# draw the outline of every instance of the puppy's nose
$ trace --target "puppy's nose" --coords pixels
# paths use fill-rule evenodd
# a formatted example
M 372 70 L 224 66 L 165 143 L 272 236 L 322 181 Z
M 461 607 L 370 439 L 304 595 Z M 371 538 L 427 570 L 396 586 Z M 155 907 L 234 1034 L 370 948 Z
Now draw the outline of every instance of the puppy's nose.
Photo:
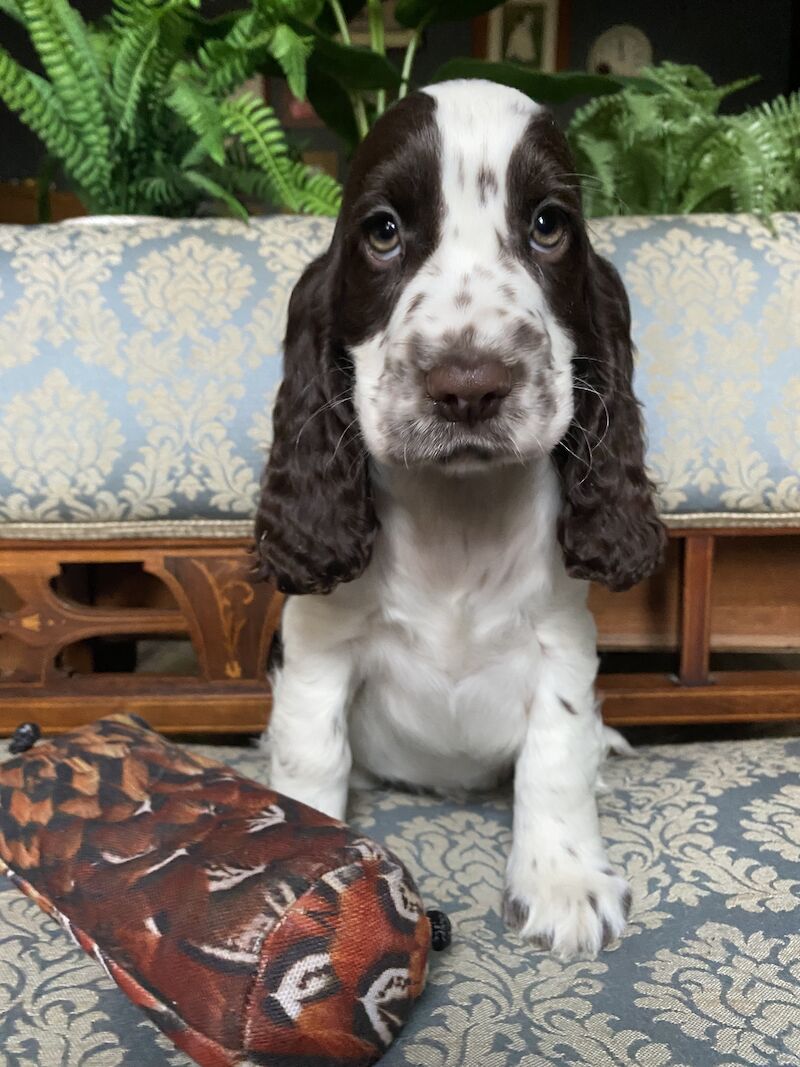
M 435 402 L 438 410 L 448 421 L 472 424 L 488 419 L 498 413 L 502 400 L 510 393 L 512 382 L 510 370 L 500 361 L 493 361 L 471 364 L 454 361 L 448 361 L 435 367 L 427 374 L 426 383 L 428 393 Z

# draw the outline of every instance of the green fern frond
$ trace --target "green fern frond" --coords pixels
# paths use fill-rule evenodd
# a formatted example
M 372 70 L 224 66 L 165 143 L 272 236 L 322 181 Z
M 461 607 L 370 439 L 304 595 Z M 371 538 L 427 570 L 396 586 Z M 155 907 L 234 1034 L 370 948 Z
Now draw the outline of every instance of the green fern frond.
M 208 40 L 198 51 L 196 60 L 193 66 L 193 74 L 208 90 L 216 95 L 226 95 L 237 89 L 254 74 L 259 72 L 269 54 L 275 27 L 260 25 L 253 13 L 241 18 L 224 38 Z
M 218 182 L 199 172 L 190 170 L 184 171 L 184 177 L 188 184 L 199 190 L 212 198 L 223 202 L 229 209 L 234 216 L 248 222 L 249 217 L 246 209 L 231 193 Z
M 0 48 L 0 97 L 11 110 L 15 111 L 42 141 L 50 153 L 63 162 L 67 170 L 74 175 L 79 184 L 92 196 L 100 195 L 104 188 L 100 175 L 95 169 L 91 160 L 87 157 L 81 142 L 64 118 L 57 95 L 49 82 L 18 64 L 4 49 Z
M 224 126 L 228 132 L 239 137 L 251 160 L 263 171 L 271 189 L 274 200 L 283 207 L 295 212 L 299 211 L 299 200 L 290 170 L 287 146 L 284 133 L 274 111 L 251 93 L 247 92 L 222 103 L 221 109 Z
M 80 140 L 98 175 L 98 182 L 108 186 L 111 172 L 109 153 L 110 137 L 104 87 L 94 51 L 90 43 L 86 27 L 79 15 L 65 0 L 19 0 L 32 42 L 62 104 L 64 117 Z
M 307 61 L 313 50 L 314 42 L 312 37 L 300 35 L 287 25 L 280 25 L 275 30 L 269 45 L 269 52 L 278 63 L 285 74 L 290 91 L 297 99 L 306 99 L 306 67 Z
M 184 175 L 176 166 L 139 179 L 131 185 L 130 195 L 133 202 L 139 205 L 138 210 L 146 214 L 160 214 L 165 208 L 171 213 L 177 204 L 182 204 L 188 201 Z
M 197 136 L 203 155 L 207 155 L 221 166 L 225 159 L 225 131 L 218 103 L 199 86 L 188 80 L 177 80 L 167 101 L 168 105 L 183 119 Z M 193 154 L 191 158 L 197 161 L 201 158 Z
M 294 94 L 304 96 L 306 66 L 315 38 L 303 33 L 303 20 L 313 25 L 326 0 L 249 0 L 250 7 L 211 21 L 196 14 L 201 0 L 113 0 L 110 14 L 88 26 L 67 0 L 0 0 L 0 9 L 25 25 L 46 76 L 32 74 L 0 50 L 0 95 L 40 137 L 52 158 L 59 161 L 90 210 L 189 215 L 210 198 L 241 218 L 247 214 L 236 196 L 253 190 L 260 198 L 288 210 L 331 214 L 337 210 L 341 191 L 336 182 L 307 168 L 290 153 L 283 130 L 272 110 L 253 94 L 234 95 L 248 76 L 279 63 Z
M 121 38 L 113 63 L 111 75 L 111 86 L 119 105 L 118 131 L 122 134 L 129 134 L 132 129 L 135 116 L 145 88 L 148 68 L 158 45 L 159 37 L 159 26 L 157 22 L 150 22 L 125 30 Z
M 304 213 L 328 216 L 337 216 L 341 206 L 342 188 L 339 182 L 327 174 L 317 171 L 303 163 L 293 162 L 290 168 L 290 173 L 296 192 L 297 211 Z
M 0 0 L 0 11 L 18 23 L 24 24 L 24 14 L 17 0 Z

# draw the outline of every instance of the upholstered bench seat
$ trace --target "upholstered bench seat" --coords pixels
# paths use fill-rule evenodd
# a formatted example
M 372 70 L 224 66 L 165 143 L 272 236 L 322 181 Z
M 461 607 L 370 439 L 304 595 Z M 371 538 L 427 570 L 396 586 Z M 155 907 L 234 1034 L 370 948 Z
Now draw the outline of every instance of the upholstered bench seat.
M 217 220 L 165 221 L 0 228 L 0 536 L 73 539 L 131 536 L 211 536 L 248 531 L 263 457 L 270 440 L 270 411 L 281 370 L 281 344 L 289 293 L 304 266 L 326 246 L 333 226 L 329 220 L 280 216 L 243 223 Z M 800 215 L 774 216 L 771 230 L 751 216 L 700 216 L 684 218 L 619 218 L 591 222 L 594 245 L 617 265 L 629 290 L 638 352 L 637 389 L 645 407 L 651 465 L 668 523 L 800 525 Z
M 427 900 L 446 910 L 453 922 L 452 947 L 432 957 L 428 985 L 401 1037 L 380 1061 L 380 1067 L 795 1067 L 800 1060 L 798 861 L 800 854 L 800 739 L 771 739 L 646 747 L 633 759 L 613 760 L 603 772 L 610 791 L 599 799 L 601 826 L 612 860 L 631 883 L 633 902 L 625 938 L 595 959 L 561 960 L 531 949 L 505 930 L 500 916 L 504 866 L 511 837 L 511 797 L 508 791 L 466 801 L 435 798 L 388 788 L 354 795 L 348 815 L 353 826 L 393 849 L 408 865 Z M 192 1067 L 83 951 L 33 903 L 0 878 L 0 1063 L 11 1067 Z M 260 781 L 265 779 L 265 756 L 256 750 L 228 746 L 201 751 Z

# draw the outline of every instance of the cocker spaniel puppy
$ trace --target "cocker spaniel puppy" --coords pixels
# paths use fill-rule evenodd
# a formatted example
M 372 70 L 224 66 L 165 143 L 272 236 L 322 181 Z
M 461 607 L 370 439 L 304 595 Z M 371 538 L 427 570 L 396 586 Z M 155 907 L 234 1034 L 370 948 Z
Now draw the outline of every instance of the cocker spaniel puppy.
M 628 302 L 616 270 L 589 247 L 570 150 L 548 111 L 514 90 L 478 80 L 436 85 L 409 96 L 382 116 L 355 156 L 330 249 L 303 274 L 290 301 L 283 380 L 274 411 L 274 435 L 256 524 L 261 573 L 289 595 L 282 622 L 284 662 L 275 676 L 271 739 L 272 786 L 337 818 L 344 816 L 351 769 L 385 781 L 438 790 L 483 789 L 514 772 L 513 842 L 507 866 L 504 916 L 523 937 L 563 955 L 597 951 L 624 930 L 630 895 L 626 882 L 609 866 L 599 831 L 594 789 L 605 738 L 593 691 L 597 666 L 594 623 L 586 606 L 588 579 L 623 590 L 655 570 L 665 542 L 645 468 L 640 412 L 632 390 L 632 353 Z

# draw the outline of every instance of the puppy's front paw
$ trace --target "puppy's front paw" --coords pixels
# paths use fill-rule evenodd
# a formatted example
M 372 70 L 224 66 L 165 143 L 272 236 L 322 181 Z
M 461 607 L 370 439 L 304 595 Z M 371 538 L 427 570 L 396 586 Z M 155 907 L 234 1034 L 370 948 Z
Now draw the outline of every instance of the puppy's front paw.
M 583 954 L 594 956 L 604 947 L 621 936 L 625 928 L 631 899 L 630 889 L 626 881 L 607 866 L 580 865 L 576 860 L 575 864 L 554 866 L 545 871 L 535 868 L 523 874 L 510 870 L 503 905 L 503 918 L 510 929 L 539 948 L 549 949 L 562 958 Z

